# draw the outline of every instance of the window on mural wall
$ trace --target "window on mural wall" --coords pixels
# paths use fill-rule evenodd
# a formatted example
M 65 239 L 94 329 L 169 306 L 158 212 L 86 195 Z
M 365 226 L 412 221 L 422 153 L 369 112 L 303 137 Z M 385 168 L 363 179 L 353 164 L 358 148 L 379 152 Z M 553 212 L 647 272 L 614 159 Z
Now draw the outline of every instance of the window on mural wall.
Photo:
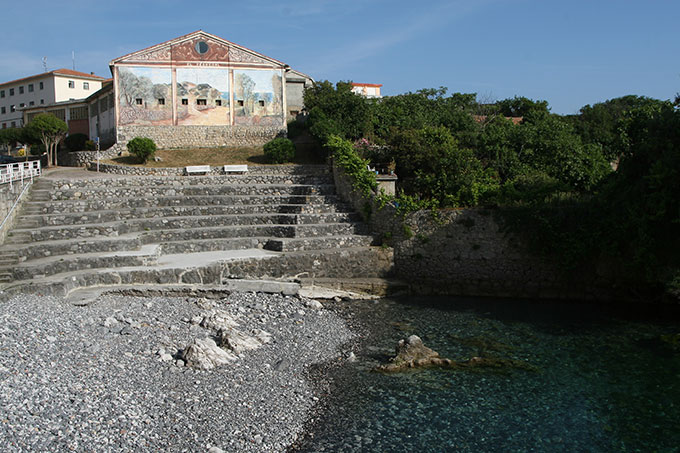
M 158 105 L 165 105 L 165 99 L 163 98 L 159 98 L 158 101 Z
M 143 105 L 143 99 L 141 98 L 136 98 L 135 101 L 137 105 Z
M 197 99 L 197 105 L 207 105 L 206 99 Z
M 188 99 L 184 98 L 181 100 L 181 104 L 184 105 L 188 105 Z
M 215 105 L 217 106 L 221 106 L 222 105 L 222 101 L 218 99 L 215 101 Z

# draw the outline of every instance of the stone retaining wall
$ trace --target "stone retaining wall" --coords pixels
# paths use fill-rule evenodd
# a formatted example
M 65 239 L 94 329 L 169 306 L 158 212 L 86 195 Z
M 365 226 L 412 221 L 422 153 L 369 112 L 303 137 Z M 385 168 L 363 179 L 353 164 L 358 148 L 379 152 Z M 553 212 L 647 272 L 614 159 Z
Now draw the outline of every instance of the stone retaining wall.
M 567 275 L 557 263 L 530 253 L 521 239 L 503 230 L 499 211 L 478 209 L 442 210 L 434 217 L 431 211 L 421 211 L 410 214 L 403 218 L 397 215 L 395 206 L 389 205 L 379 208 L 374 200 L 370 200 L 371 210 L 368 219 L 375 236 L 394 248 L 395 275 L 408 283 L 414 292 L 500 297 L 518 297 L 593 300 L 626 300 L 634 297 L 622 287 L 618 286 L 614 275 L 600 273 L 595 269 L 582 269 Z M 334 168 L 338 195 L 358 209 L 368 202 L 351 189 L 349 178 L 339 169 Z
M 118 131 L 117 143 L 123 145 L 136 137 L 146 137 L 152 139 L 160 149 L 193 148 L 198 147 L 205 148 L 227 146 L 252 146 L 263 145 L 272 139 L 286 134 L 286 128 L 278 126 L 180 126 L 119 126 Z

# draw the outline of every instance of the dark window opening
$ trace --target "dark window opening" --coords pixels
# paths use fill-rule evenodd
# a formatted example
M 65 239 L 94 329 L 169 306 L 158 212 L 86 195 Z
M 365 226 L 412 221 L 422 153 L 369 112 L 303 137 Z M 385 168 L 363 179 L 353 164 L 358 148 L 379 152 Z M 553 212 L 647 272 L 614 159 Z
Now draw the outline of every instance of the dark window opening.
M 265 105 L 265 104 L 264 100 L 259 100 L 258 102 L 260 107 L 264 107 Z
M 39 88 L 40 90 L 44 89 L 44 83 L 42 82 L 39 83 Z
M 200 54 L 204 54 L 208 52 L 209 48 L 208 44 L 204 41 L 198 41 L 200 42 L 196 43 L 195 48 L 196 52 Z
M 44 99 L 41 99 L 40 102 L 40 104 L 44 104 Z
M 68 82 L 68 88 L 75 88 L 75 82 L 70 80 Z
M 216 106 L 221 106 L 222 104 L 222 100 L 219 100 L 219 99 L 215 101 Z
M 158 105 L 165 105 L 165 99 L 163 98 L 159 98 L 158 101 Z
M 207 105 L 206 99 L 197 99 L 197 105 Z
M 21 86 L 19 88 L 19 94 L 23 94 L 24 92 L 24 88 L 25 87 Z
M 29 84 L 28 86 L 28 90 L 29 92 L 33 92 L 34 90 L 34 86 L 33 84 Z
M 33 106 L 34 105 L 34 101 L 30 101 L 29 104 L 29 106 Z
M 14 95 L 14 88 L 10 88 L 9 91 L 9 95 L 12 96 Z
M 143 99 L 141 98 L 136 98 L 136 100 L 135 100 L 137 105 L 142 105 L 143 103 Z
M 181 100 L 181 104 L 184 105 L 188 105 L 188 99 L 184 98 Z
M 243 107 L 244 105 L 244 101 L 242 100 L 238 100 L 237 102 L 238 106 Z

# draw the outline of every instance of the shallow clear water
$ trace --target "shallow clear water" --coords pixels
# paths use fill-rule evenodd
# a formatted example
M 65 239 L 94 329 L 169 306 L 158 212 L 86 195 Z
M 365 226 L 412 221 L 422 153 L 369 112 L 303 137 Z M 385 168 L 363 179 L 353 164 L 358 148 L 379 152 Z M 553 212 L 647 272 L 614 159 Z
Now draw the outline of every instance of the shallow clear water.
M 372 302 L 354 302 L 343 311 L 368 330 L 354 363 L 347 362 L 330 370 L 333 380 L 328 411 L 310 427 L 312 435 L 300 446 L 300 451 L 364 452 L 369 451 L 400 452 L 612 452 L 680 451 L 680 357 L 677 344 L 667 343 L 661 336 L 680 334 L 680 319 L 675 312 L 651 318 L 643 307 L 633 311 L 588 305 L 482 299 L 442 298 L 410 298 Z M 433 369 L 386 375 L 371 370 L 393 355 L 395 342 L 412 334 L 419 335 L 427 345 L 450 359 L 464 360 L 477 356 L 513 359 L 529 365 L 533 370 L 518 368 L 455 370 Z

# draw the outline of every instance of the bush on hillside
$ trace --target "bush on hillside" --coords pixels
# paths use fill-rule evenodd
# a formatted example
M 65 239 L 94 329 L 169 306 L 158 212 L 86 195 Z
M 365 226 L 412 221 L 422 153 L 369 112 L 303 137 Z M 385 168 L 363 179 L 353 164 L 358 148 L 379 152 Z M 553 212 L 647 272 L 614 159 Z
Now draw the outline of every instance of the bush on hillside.
M 292 141 L 286 138 L 275 138 L 264 145 L 264 153 L 269 162 L 276 164 L 290 162 L 294 159 L 295 153 L 295 146 Z
M 85 145 L 88 140 L 87 135 L 80 133 L 74 133 L 76 134 L 71 134 L 65 138 L 64 142 L 67 148 L 71 151 L 81 151 L 86 149 Z
M 141 137 L 137 137 L 128 142 L 127 147 L 129 153 L 135 156 L 143 162 L 141 163 L 146 163 L 149 159 L 153 157 L 155 152 L 157 148 L 155 143 L 152 139 Z

